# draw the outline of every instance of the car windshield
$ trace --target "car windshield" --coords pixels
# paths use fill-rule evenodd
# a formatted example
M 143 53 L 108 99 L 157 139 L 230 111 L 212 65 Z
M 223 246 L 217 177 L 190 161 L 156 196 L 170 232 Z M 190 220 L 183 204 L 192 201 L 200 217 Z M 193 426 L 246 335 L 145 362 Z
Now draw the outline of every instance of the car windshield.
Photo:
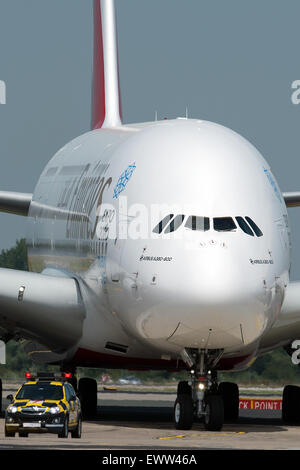
M 39 383 L 35 384 L 22 385 L 22 387 L 16 396 L 16 399 L 45 400 L 59 400 L 63 398 L 63 390 L 62 386 L 50 384 L 51 383 Z

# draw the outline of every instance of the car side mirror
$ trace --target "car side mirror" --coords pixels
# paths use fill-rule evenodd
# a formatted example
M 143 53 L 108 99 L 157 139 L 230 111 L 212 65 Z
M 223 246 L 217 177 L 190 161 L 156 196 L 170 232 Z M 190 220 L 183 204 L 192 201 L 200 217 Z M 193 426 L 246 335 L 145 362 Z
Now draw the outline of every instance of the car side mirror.
M 6 397 L 7 399 L 8 400 L 12 403 L 14 399 L 12 394 L 11 394 Z

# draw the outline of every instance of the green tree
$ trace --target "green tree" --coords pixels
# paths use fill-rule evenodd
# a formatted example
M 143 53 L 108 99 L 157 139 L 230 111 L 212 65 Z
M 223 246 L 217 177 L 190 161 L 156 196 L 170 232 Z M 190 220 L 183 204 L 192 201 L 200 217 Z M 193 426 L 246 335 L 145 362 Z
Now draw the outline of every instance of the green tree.
M 10 249 L 6 250 L 2 250 L 0 254 L 0 267 L 28 271 L 27 250 L 25 238 L 20 240 L 16 241 L 16 245 Z

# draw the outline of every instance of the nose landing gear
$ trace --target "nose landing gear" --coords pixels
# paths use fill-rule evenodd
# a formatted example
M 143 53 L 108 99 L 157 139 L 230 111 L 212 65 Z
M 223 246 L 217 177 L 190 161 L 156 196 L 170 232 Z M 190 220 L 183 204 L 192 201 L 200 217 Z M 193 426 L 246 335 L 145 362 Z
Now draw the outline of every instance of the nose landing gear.
M 205 429 L 212 431 L 217 431 L 221 430 L 224 422 L 224 408 L 225 394 L 227 397 L 230 386 L 218 386 L 217 375 L 213 368 L 217 363 L 224 351 L 214 351 L 209 353 L 204 350 L 197 351 L 185 352 L 185 359 L 189 355 L 189 364 L 191 368 L 191 378 L 190 382 L 183 381 L 178 384 L 177 393 L 177 397 L 174 407 L 174 420 L 176 429 L 186 430 L 191 429 L 194 419 L 199 419 L 204 422 Z

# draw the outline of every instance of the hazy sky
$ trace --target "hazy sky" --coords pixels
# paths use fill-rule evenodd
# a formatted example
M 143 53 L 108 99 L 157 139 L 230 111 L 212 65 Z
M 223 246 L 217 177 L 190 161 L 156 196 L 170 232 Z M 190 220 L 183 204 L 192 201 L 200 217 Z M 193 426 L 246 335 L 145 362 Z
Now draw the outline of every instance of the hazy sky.
M 300 78 L 300 26 L 300 0 L 116 0 L 117 10 L 121 84 L 124 122 L 152 121 L 157 110 L 161 118 L 183 116 L 188 105 L 189 116 L 218 122 L 235 130 L 251 141 L 269 162 L 282 190 L 300 190 L 300 106 L 292 103 L 292 83 Z M 41 171 L 53 154 L 69 140 L 89 130 L 92 62 L 92 0 L 0 0 L 0 79 L 6 83 L 6 105 L 0 104 L 0 189 L 32 192 Z M 0 249 L 12 246 L 17 239 L 26 235 L 26 218 L 0 214 Z M 300 208 L 289 210 L 293 240 L 293 264 L 292 277 L 300 279 Z

